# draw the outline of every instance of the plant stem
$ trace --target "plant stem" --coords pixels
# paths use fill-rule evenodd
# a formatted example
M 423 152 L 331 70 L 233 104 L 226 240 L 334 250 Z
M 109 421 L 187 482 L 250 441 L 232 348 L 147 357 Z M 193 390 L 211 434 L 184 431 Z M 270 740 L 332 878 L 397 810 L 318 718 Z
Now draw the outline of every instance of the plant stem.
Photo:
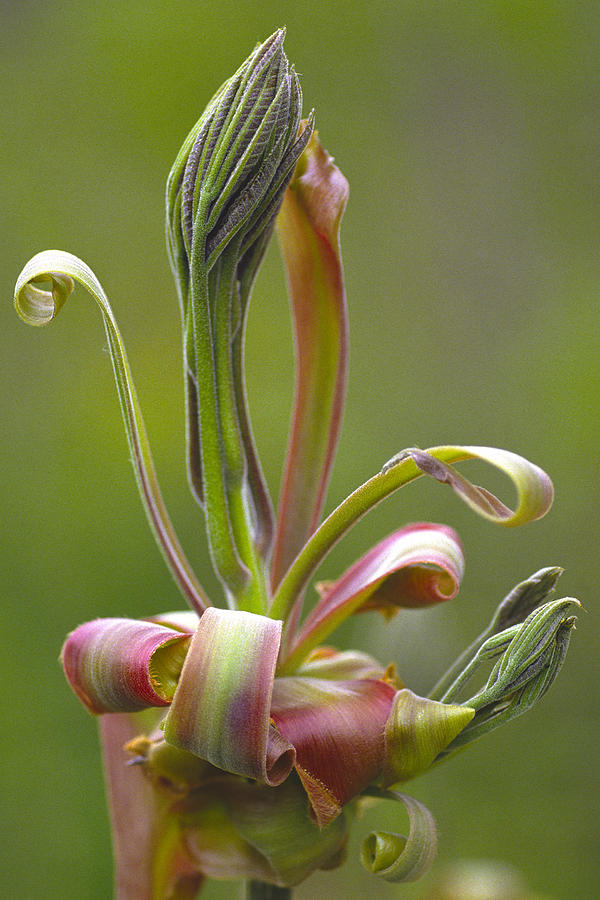
M 198 432 L 201 437 L 201 455 L 203 490 L 210 548 L 214 566 L 226 589 L 230 605 L 235 606 L 234 598 L 243 594 L 250 576 L 239 556 L 232 532 L 228 512 L 226 477 L 223 468 L 223 458 L 220 415 L 215 379 L 215 367 L 209 298 L 208 274 L 197 266 L 192 277 L 190 307 L 196 370 L 199 427 Z
M 407 456 L 398 464 L 390 468 L 385 468 L 359 487 L 342 502 L 321 524 L 304 546 L 282 580 L 274 596 L 269 615 L 274 618 L 287 619 L 299 594 L 304 590 L 314 572 L 332 548 L 350 529 L 359 520 L 379 503 L 400 488 L 423 475 L 412 459 Z M 449 448 L 458 452 L 446 454 L 445 461 L 454 462 L 468 458 L 468 454 L 462 453 L 460 448 Z
M 245 887 L 244 900 L 291 900 L 292 896 L 292 889 L 278 886 L 258 881 L 247 881 Z
M 216 276 L 210 293 L 214 295 L 214 308 L 211 312 L 214 322 L 215 364 L 216 389 L 221 429 L 223 468 L 226 477 L 225 488 L 232 534 L 240 557 L 250 574 L 247 590 L 236 598 L 238 608 L 256 612 L 265 612 L 268 604 L 266 593 L 267 580 L 264 565 L 256 540 L 256 511 L 252 507 L 253 496 L 248 480 L 248 468 L 243 437 L 240 427 L 239 400 L 246 401 L 236 392 L 232 343 L 234 334 L 242 327 L 241 303 L 238 292 L 237 271 L 238 243 L 234 242 L 232 247 L 222 254 L 213 270 Z
M 400 488 L 425 474 L 450 487 L 473 510 L 490 521 L 511 527 L 540 518 L 548 511 L 553 499 L 553 488 L 549 478 L 541 469 L 518 455 L 495 448 L 445 445 L 422 451 L 417 448 L 410 448 L 398 454 L 385 464 L 382 470 L 349 495 L 324 521 L 305 544 L 283 578 L 274 596 L 269 612 L 270 617 L 287 620 L 297 599 L 320 564 L 332 548 L 351 527 L 379 503 Z M 517 490 L 517 506 L 512 510 L 486 489 L 477 487 L 452 468 L 452 464 L 470 459 L 484 460 L 510 477 Z M 288 635 L 284 632 L 284 646 Z

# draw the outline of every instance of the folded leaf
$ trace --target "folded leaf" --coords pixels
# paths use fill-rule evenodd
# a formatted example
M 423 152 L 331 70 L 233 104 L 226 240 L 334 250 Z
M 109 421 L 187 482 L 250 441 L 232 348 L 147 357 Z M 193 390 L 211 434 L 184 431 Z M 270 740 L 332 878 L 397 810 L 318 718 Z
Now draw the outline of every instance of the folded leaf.
M 274 789 L 257 787 L 252 793 L 247 785 L 239 785 L 237 791 L 239 798 L 232 811 L 232 818 L 238 832 L 266 856 L 285 884 L 294 886 L 306 877 L 308 871 L 324 867 L 330 868 L 340 864 L 342 860 L 340 852 L 345 847 L 349 814 L 340 816 L 326 827 L 318 829 L 310 816 L 304 789 L 294 776 L 274 790 L 277 796 L 273 798 Z M 252 795 L 252 803 L 244 802 L 244 797 Z
M 321 600 L 307 618 L 302 628 L 292 643 L 290 653 L 280 666 L 280 672 L 291 672 L 313 647 L 319 644 L 351 614 L 363 610 L 379 610 L 388 616 L 394 615 L 400 607 L 416 608 L 451 599 L 456 595 L 464 570 L 464 559 L 461 544 L 457 534 L 448 526 L 425 523 L 418 523 L 403 528 L 384 539 L 351 567 L 338 581 L 327 587 Z
M 276 660 L 279 650 L 282 623 L 256 614 L 210 607 L 201 617 L 190 647 L 164 728 L 167 741 L 204 759 L 227 772 L 242 775 L 273 785 L 281 783 L 288 775 L 294 763 L 294 750 L 270 724 L 270 711 Z
M 92 621 L 78 627 L 66 639 L 61 655 L 66 676 L 73 690 L 93 714 L 112 712 L 133 712 L 149 707 L 164 707 L 171 702 L 191 637 L 155 623 L 125 619 L 107 618 Z
M 308 795 L 316 821 L 322 827 L 339 815 L 343 806 L 380 774 L 384 753 L 384 729 L 395 694 L 395 688 L 381 680 L 333 681 L 304 677 L 276 678 L 270 714 L 278 730 L 294 746 L 296 755 L 295 766 Z

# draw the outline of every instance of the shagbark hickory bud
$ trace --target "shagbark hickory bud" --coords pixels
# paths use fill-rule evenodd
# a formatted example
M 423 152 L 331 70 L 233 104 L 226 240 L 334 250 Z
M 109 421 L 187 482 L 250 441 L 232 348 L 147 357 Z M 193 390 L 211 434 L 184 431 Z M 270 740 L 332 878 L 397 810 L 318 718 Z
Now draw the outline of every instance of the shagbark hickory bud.
M 240 261 L 266 232 L 270 233 L 286 187 L 296 164 L 312 133 L 312 115 L 299 132 L 302 101 L 302 93 L 295 71 L 290 66 L 283 50 L 285 30 L 281 28 L 259 46 L 237 71 L 217 92 L 185 141 L 171 171 L 167 186 L 167 226 L 169 249 L 174 270 L 185 292 L 190 266 L 196 264 L 210 269 L 219 255 L 236 235 L 240 238 L 239 257 Z
M 302 95 L 296 74 L 282 51 L 285 32 L 282 28 L 260 45 L 215 95 L 181 148 L 167 181 L 167 244 L 180 298 L 184 336 L 187 424 L 188 469 L 192 493 L 205 510 L 212 558 L 232 605 L 262 614 L 268 607 L 265 567 L 273 535 L 273 512 L 251 432 L 244 380 L 243 359 L 244 323 L 254 279 L 272 231 L 288 183 L 313 130 L 312 117 L 301 124 Z

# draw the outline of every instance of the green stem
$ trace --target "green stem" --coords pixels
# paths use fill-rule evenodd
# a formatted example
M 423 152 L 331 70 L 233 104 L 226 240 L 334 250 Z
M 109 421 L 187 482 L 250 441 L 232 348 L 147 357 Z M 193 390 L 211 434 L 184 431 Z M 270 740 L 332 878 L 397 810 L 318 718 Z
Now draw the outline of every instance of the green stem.
M 209 296 L 208 273 L 201 267 L 193 264 L 191 288 L 191 319 L 196 368 L 199 429 L 201 440 L 202 481 L 209 543 L 214 566 L 227 591 L 230 605 L 235 606 L 235 599 L 243 594 L 249 579 L 249 573 L 240 558 L 235 543 L 229 519 L 225 475 L 223 468 L 221 427 L 215 378 L 215 364 Z
M 292 896 L 292 889 L 269 884 L 257 881 L 248 881 L 245 886 L 245 891 L 243 900 L 291 900 Z
M 449 669 L 440 679 L 427 696 L 431 699 L 447 703 L 454 702 L 463 687 L 482 662 L 479 658 L 479 652 L 487 640 L 494 636 L 493 623 L 463 652 Z M 516 631 L 516 625 L 510 635 L 506 637 L 506 646 Z M 501 653 L 505 647 L 501 646 L 496 653 Z
M 424 474 L 410 457 L 406 457 L 390 468 L 386 467 L 354 491 L 328 516 L 307 542 L 284 577 L 275 594 L 269 613 L 271 617 L 286 621 L 297 598 L 304 589 L 317 568 L 329 552 L 353 525 L 383 500 L 400 488 Z M 447 452 L 442 454 L 445 462 L 456 462 L 470 457 L 460 448 L 434 448 Z
M 222 255 L 213 270 L 215 274 L 209 289 L 213 305 L 216 384 L 217 399 L 222 438 L 223 469 L 225 477 L 225 488 L 233 537 L 240 556 L 251 576 L 245 591 L 237 599 L 237 608 L 262 613 L 267 610 L 267 581 L 263 561 L 258 547 L 256 518 L 248 476 L 248 469 L 243 436 L 240 426 L 239 396 L 236 390 L 232 338 L 241 324 L 241 311 L 237 277 L 238 242 L 234 241 L 232 246 Z
M 244 357 L 245 331 L 248 304 L 256 275 L 270 236 L 270 229 L 266 230 L 244 262 L 242 271 L 238 268 L 240 311 L 240 323 L 232 338 L 232 359 L 234 386 L 240 431 L 246 458 L 248 484 L 255 514 L 255 542 L 262 559 L 268 561 L 271 553 L 274 531 L 274 515 L 271 500 L 257 454 L 250 422 L 244 375 Z

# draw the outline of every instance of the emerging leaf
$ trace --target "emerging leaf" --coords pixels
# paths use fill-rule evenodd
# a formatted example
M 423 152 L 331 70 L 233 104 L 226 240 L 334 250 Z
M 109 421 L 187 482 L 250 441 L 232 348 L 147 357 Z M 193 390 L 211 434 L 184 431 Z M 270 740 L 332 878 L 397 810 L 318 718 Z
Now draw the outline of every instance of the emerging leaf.
M 457 696 L 461 686 L 469 676 L 469 664 L 474 663 L 484 644 L 490 649 L 493 644 L 489 639 L 513 626 L 521 623 L 535 608 L 539 606 L 553 594 L 557 581 L 563 570 L 558 567 L 547 567 L 536 572 L 527 579 L 514 587 L 498 606 L 488 626 L 469 647 L 465 649 L 448 671 L 442 676 L 428 695 L 432 699 L 448 701 L 450 697 Z
M 474 709 L 476 714 L 464 729 L 441 754 L 439 758 L 445 758 L 455 751 L 527 711 L 546 693 L 560 671 L 566 655 L 575 622 L 574 612 L 581 604 L 571 597 L 548 602 L 531 612 L 522 624 L 513 625 L 488 639 L 446 692 L 444 699 L 455 698 L 483 662 L 498 657 L 485 686 L 463 704 Z
M 189 266 L 193 253 L 209 268 L 237 232 L 243 231 L 245 251 L 255 242 L 265 227 L 271 227 L 283 193 L 298 159 L 312 132 L 312 123 L 307 123 L 298 138 L 302 96 L 298 80 L 283 51 L 284 30 L 280 29 L 257 48 L 238 70 L 218 91 L 184 143 L 169 176 L 167 187 L 167 228 L 174 272 L 179 277 L 182 260 L 187 256 Z

